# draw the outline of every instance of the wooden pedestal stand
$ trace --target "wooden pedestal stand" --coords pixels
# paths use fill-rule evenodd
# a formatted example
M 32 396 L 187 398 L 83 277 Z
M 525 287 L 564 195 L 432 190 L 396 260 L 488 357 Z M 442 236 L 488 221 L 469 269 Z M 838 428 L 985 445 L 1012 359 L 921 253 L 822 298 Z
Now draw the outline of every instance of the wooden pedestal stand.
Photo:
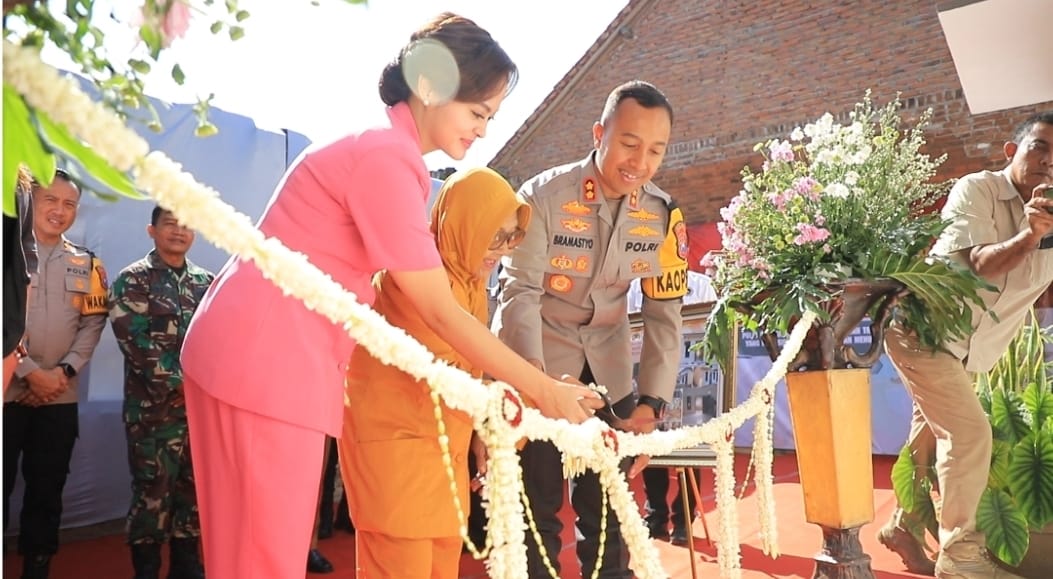
M 822 551 L 815 556 L 816 564 L 813 578 L 850 579 L 873 579 L 869 556 L 863 552 L 858 536 L 860 527 L 874 519 L 873 492 L 873 471 L 871 449 L 870 371 L 866 369 L 835 369 L 792 372 L 786 376 L 800 478 L 804 496 L 806 521 L 821 526 L 823 533 Z

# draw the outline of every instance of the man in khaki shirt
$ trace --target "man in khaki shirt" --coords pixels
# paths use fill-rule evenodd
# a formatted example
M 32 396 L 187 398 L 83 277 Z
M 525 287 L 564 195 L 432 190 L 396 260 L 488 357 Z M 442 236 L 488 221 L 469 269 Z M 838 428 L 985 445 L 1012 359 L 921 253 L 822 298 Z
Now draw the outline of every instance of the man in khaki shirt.
M 985 539 L 976 529 L 976 511 L 988 478 L 993 436 L 972 384 L 971 373 L 989 372 L 1018 332 L 1030 307 L 1053 280 L 1053 202 L 1042 195 L 1053 182 L 1053 111 L 1027 119 L 1003 148 L 1010 165 L 1000 172 L 983 171 L 962 177 L 953 188 L 942 213 L 951 222 L 931 252 L 951 259 L 971 269 L 997 288 L 998 292 L 981 292 L 987 309 L 972 307 L 973 333 L 932 353 L 919 345 L 913 332 L 894 322 L 886 336 L 885 349 L 913 399 L 915 408 L 908 442 L 916 464 L 929 464 L 934 459 L 942 501 L 939 532 L 940 553 L 933 570 L 927 569 L 928 558 L 902 525 L 903 512 L 899 509 L 879 535 L 879 541 L 898 553 L 912 571 L 934 573 L 938 578 L 966 578 L 1017 577 L 996 567 L 986 558 Z
M 91 358 L 107 319 L 105 275 L 101 262 L 87 250 L 70 242 L 64 235 L 76 218 L 81 193 L 61 170 L 48 187 L 33 183 L 33 225 L 39 259 L 38 272 L 32 275 L 26 324 L 25 345 L 28 355 L 21 359 L 15 370 L 15 379 L 5 395 L 3 413 L 4 521 L 5 529 L 9 518 L 9 500 L 21 460 L 25 488 L 20 518 L 19 551 L 24 557 L 23 579 L 44 579 L 48 577 L 50 559 L 58 550 L 58 533 L 62 510 L 62 494 L 78 429 L 78 374 Z
M 671 131 L 673 109 L 663 94 L 649 83 L 634 81 L 617 87 L 609 97 L 600 120 L 593 127 L 594 150 L 586 159 L 547 170 L 525 183 L 519 192 L 534 211 L 524 240 L 504 263 L 500 301 L 492 323 L 500 338 L 519 354 L 551 375 L 567 374 L 605 386 L 617 417 L 607 414 L 606 419 L 618 428 L 649 433 L 672 395 L 681 356 L 681 304 L 687 289 L 687 237 L 681 213 L 669 196 L 650 181 L 662 162 Z M 558 575 L 561 523 L 558 516 L 564 492 L 560 452 L 548 441 L 531 441 L 521 452 L 525 487 L 548 560 Z M 601 533 L 602 497 L 597 475 L 590 471 L 573 479 L 569 496 L 577 514 L 578 552 L 583 576 L 590 577 L 597 562 Z M 644 337 L 638 381 L 640 397 L 634 396 L 627 297 L 631 281 L 642 277 Z M 600 577 L 632 577 L 627 565 L 628 555 L 614 514 L 607 519 Z M 528 576 L 551 577 L 532 536 L 528 533 Z

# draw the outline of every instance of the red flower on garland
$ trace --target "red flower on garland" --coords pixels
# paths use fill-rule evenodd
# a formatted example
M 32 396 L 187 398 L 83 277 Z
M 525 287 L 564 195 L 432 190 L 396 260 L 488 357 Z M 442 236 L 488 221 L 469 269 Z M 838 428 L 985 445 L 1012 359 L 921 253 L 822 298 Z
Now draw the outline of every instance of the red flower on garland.
M 615 453 L 618 453 L 619 443 L 616 432 L 613 430 L 609 429 L 602 432 L 603 441 L 605 446 L 610 449 Z
M 502 408 L 502 416 L 513 428 L 518 427 L 522 420 L 523 416 L 523 406 L 521 400 L 513 393 L 509 389 L 505 389 L 503 393 Z

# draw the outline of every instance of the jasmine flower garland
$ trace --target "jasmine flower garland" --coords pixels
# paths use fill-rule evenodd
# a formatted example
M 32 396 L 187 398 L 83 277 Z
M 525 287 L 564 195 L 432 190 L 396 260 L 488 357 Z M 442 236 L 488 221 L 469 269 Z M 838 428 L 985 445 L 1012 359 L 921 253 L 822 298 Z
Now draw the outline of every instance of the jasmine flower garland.
M 216 191 L 200 184 L 161 152 L 149 152 L 146 143 L 117 118 L 85 96 L 76 85 L 40 61 L 37 52 L 3 42 L 4 82 L 21 94 L 29 104 L 64 125 L 120 171 L 132 170 L 136 186 L 221 249 L 254 262 L 266 278 L 313 310 L 338 323 L 376 358 L 428 383 L 447 406 L 471 414 L 478 434 L 487 444 L 490 457 L 484 495 L 490 517 L 488 570 L 493 578 L 522 578 L 526 569 L 521 478 L 515 442 L 523 437 L 554 442 L 566 457 L 598 472 L 613 510 L 621 520 L 634 571 L 642 579 L 666 577 L 644 527 L 634 499 L 618 467 L 620 457 L 667 454 L 674 449 L 710 443 L 718 454 L 717 492 L 722 528 L 719 539 L 722 575 L 740 577 L 738 539 L 734 493 L 733 452 L 730 433 L 754 416 L 770 431 L 772 397 L 770 393 L 801 345 L 815 315 L 808 311 L 792 331 L 782 353 L 767 375 L 754 387 L 746 401 L 703 426 L 643 435 L 615 432 L 596 418 L 580 425 L 545 418 L 536 410 L 525 407 L 517 391 L 503 382 L 484 384 L 462 371 L 435 360 L 431 352 L 369 308 L 299 254 L 284 247 L 279 240 L 265 237 L 247 217 L 221 201 Z M 756 440 L 758 496 L 771 503 L 771 439 L 767 435 Z M 774 555 L 774 510 L 771 506 L 761 521 L 766 552 Z M 442 424 L 441 411 L 435 417 Z

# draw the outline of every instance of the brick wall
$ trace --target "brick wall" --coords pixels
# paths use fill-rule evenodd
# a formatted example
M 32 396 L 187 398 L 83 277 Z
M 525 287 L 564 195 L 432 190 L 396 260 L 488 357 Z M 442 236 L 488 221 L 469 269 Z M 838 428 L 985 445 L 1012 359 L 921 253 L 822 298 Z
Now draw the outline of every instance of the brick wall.
M 591 124 L 599 117 L 606 96 L 615 85 L 634 78 L 650 81 L 667 93 L 676 112 L 671 145 L 655 181 L 679 201 L 690 224 L 718 221 L 718 211 L 738 190 L 741 167 L 761 162 L 752 149 L 757 142 L 776 137 L 785 138 L 793 128 L 826 113 L 845 113 L 870 89 L 878 106 L 900 94 L 905 104 L 904 118 L 911 120 L 930 106 L 934 112 L 929 134 L 929 153 L 949 155 L 937 178 L 943 180 L 985 168 L 1000 168 L 1005 162 L 1000 148 L 1017 123 L 1035 111 L 1053 109 L 1053 102 L 982 115 L 970 115 L 932 0 L 854 0 L 776 0 L 772 2 L 747 2 L 739 0 L 632 0 L 602 36 L 490 164 L 517 185 L 547 167 L 580 159 L 591 149 Z

